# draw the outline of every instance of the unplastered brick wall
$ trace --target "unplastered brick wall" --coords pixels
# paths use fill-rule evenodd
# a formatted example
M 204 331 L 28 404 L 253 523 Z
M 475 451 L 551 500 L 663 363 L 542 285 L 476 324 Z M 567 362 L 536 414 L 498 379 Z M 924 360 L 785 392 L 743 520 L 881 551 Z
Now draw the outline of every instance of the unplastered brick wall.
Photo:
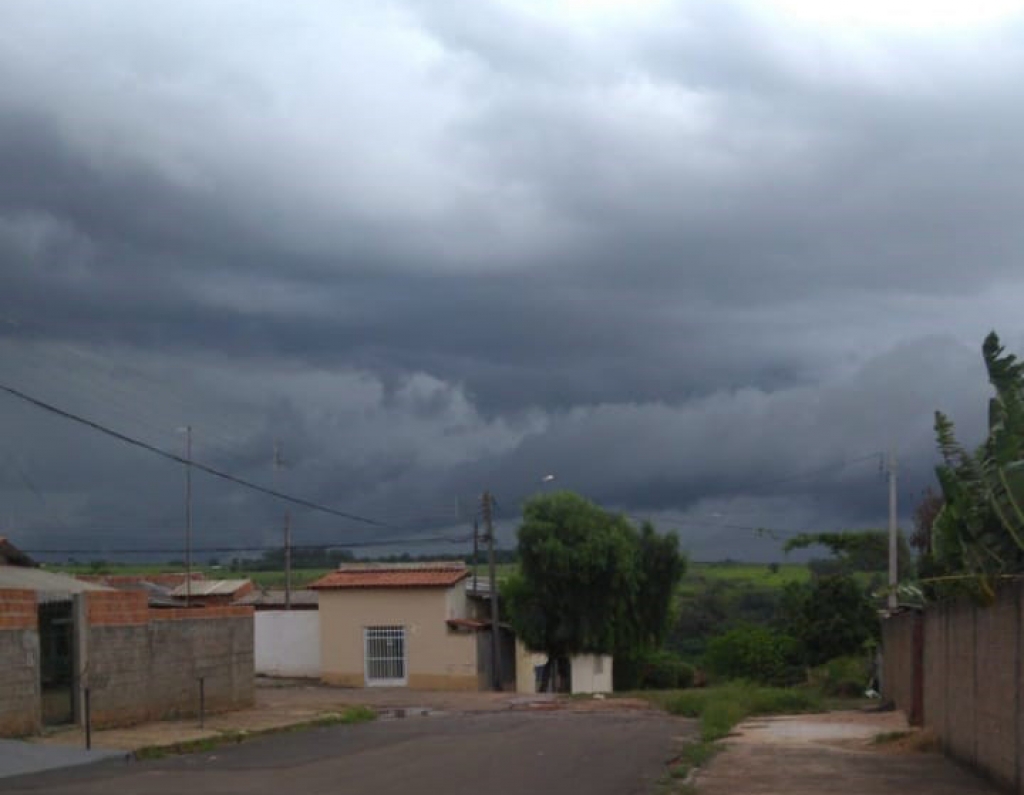
M 8 589 L 0 591 L 0 736 L 20 736 L 38 732 L 41 724 L 41 703 L 40 698 L 38 618 L 36 595 L 32 591 Z
M 144 593 L 88 593 L 89 636 L 88 641 L 88 674 L 93 722 L 97 727 L 123 725 L 163 718 L 195 715 L 199 708 L 200 678 L 203 682 L 206 710 L 213 711 L 244 707 L 252 703 L 254 676 L 252 608 L 242 607 L 210 607 L 187 609 L 150 610 L 146 606 Z M 132 597 L 120 604 L 118 598 Z M 142 597 L 141 607 L 135 597 Z

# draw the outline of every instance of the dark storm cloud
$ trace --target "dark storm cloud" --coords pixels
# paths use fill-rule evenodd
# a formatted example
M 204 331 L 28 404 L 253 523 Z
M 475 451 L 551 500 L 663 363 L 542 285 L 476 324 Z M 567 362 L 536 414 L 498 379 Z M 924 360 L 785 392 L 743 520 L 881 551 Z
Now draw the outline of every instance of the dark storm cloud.
M 1024 70 L 1019 22 L 966 32 L 868 31 L 858 37 L 744 4 L 689 4 L 594 10 L 438 3 L 412 8 L 313 4 L 302 14 L 241 2 L 218 17 L 199 4 L 149 18 L 131 3 L 113 4 L 94 19 L 70 4 L 48 13 L 14 2 L 1 10 L 0 69 L 12 77 L 0 90 L 0 341 L 8 378 L 53 400 L 174 447 L 176 426 L 195 423 L 205 455 L 231 471 L 265 481 L 273 439 L 285 438 L 292 466 L 281 482 L 302 493 L 407 526 L 451 526 L 454 498 L 488 487 L 520 498 L 546 473 L 604 503 L 682 523 L 747 511 L 739 525 L 878 523 L 877 472 L 829 465 L 896 444 L 904 456 L 908 499 L 931 478 L 931 410 L 948 408 L 976 439 L 985 395 L 976 346 L 991 325 L 1019 347 L 1021 153 L 1024 113 L 1013 99 Z M 4 408 L 8 445 L 22 463 L 7 463 L 0 485 L 11 507 L 5 521 L 51 539 L 100 522 L 118 539 L 129 526 L 173 527 L 181 518 L 175 468 L 142 465 L 112 444 L 64 435 L 51 420 Z M 224 541 L 273 525 L 279 507 L 210 485 L 203 506 L 211 532 Z M 825 471 L 763 491 L 756 484 L 806 469 Z M 310 515 L 307 532 L 327 537 L 338 526 Z M 694 542 L 718 550 L 722 541 L 706 523 Z M 46 503 L 24 485 L 24 473 L 39 479 Z

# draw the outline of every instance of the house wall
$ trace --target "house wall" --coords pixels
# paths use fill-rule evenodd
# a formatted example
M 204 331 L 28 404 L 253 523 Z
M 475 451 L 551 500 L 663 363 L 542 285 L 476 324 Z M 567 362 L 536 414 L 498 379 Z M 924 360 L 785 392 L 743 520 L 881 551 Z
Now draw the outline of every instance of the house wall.
M 924 726 L 935 732 L 947 754 L 979 768 L 1012 792 L 1024 793 L 1024 717 L 1020 708 L 1024 694 L 1024 663 L 1022 659 L 1022 639 L 1024 612 L 1024 584 L 1019 583 L 1000 589 L 993 604 L 981 606 L 966 601 L 928 606 L 922 621 L 922 643 L 915 644 L 908 639 L 916 624 L 903 614 L 886 621 L 883 630 L 884 675 L 883 693 L 908 713 L 913 707 L 915 687 L 920 691 Z
M 409 687 L 424 689 L 477 689 L 476 640 L 473 635 L 449 630 L 445 618 L 461 616 L 450 615 L 448 610 L 458 604 L 459 597 L 442 588 L 381 588 L 375 589 L 320 590 L 321 676 L 328 683 L 359 687 L 365 686 L 363 628 L 375 625 L 405 626 L 406 630 Z M 462 590 L 464 599 L 464 586 L 460 583 L 455 589 Z
M 321 668 L 320 627 L 320 615 L 318 610 L 262 610 L 256 612 L 254 618 L 255 648 L 255 669 L 257 674 L 291 677 L 319 677 Z
M 37 733 L 41 727 L 41 694 L 40 690 L 38 616 L 35 592 L 27 590 L 7 589 L 0 591 L 0 737 L 13 737 Z
M 543 666 L 547 661 L 547 655 L 543 653 L 533 652 L 529 650 L 517 636 L 516 643 L 516 693 L 537 693 L 535 669 L 539 666 Z
M 571 692 L 575 694 L 582 693 L 609 693 L 613 691 L 612 680 L 612 669 L 613 661 L 610 655 L 579 654 L 572 657 L 570 661 L 571 667 Z
M 243 607 L 211 607 L 195 609 L 149 610 L 145 594 L 136 592 L 91 592 L 86 594 L 87 640 L 82 682 L 90 689 L 93 726 L 110 727 L 163 718 L 195 715 L 199 712 L 200 677 L 204 686 L 206 711 L 213 712 L 249 706 L 253 700 L 254 676 L 254 641 L 252 609 Z

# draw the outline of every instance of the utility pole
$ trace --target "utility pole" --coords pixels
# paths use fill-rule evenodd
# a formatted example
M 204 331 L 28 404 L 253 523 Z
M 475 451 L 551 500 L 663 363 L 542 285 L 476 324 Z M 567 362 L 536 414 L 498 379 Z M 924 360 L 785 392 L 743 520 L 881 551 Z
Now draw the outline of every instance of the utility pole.
M 185 540 L 186 586 L 186 607 L 190 607 L 191 599 L 191 591 L 192 579 L 191 575 L 192 561 L 191 545 L 193 516 L 192 503 L 192 426 L 188 425 L 185 429 L 186 433 L 186 532 Z
M 491 615 L 492 663 L 492 670 L 493 690 L 498 691 L 502 690 L 500 651 L 500 637 L 498 595 L 496 576 L 495 549 L 495 534 L 493 524 L 493 498 L 489 491 L 485 491 L 482 497 L 482 513 L 487 533 L 485 537 L 488 544 Z
M 898 608 L 898 540 L 897 515 L 897 469 L 896 454 L 892 448 L 888 454 L 887 471 L 889 498 L 889 559 L 888 563 L 889 577 L 888 607 L 891 612 Z
M 479 537 L 479 524 L 478 519 L 474 518 L 473 529 L 473 555 L 472 559 L 473 581 L 473 590 L 478 590 L 478 559 Z
M 285 577 L 285 610 L 291 610 L 291 535 L 290 510 L 286 509 L 284 519 L 284 535 L 283 542 Z M 279 441 L 275 440 L 274 445 L 274 455 L 273 462 L 275 475 L 285 465 L 281 456 Z

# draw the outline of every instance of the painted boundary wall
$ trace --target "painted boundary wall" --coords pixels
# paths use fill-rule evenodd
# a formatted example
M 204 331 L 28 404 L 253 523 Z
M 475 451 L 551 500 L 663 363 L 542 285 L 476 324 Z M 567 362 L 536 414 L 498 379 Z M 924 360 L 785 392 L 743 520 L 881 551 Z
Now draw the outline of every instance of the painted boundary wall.
M 6 589 L 0 591 L 0 737 L 14 737 L 37 733 L 41 727 L 41 700 L 39 662 L 38 612 L 35 591 Z
M 320 677 L 320 610 L 261 610 L 254 613 L 255 661 L 255 672 L 262 675 L 288 677 Z
M 203 687 L 206 711 L 215 712 L 252 705 L 254 682 L 254 626 L 252 608 L 224 606 L 199 608 L 149 609 L 144 592 L 87 592 L 86 599 L 87 629 L 80 680 L 90 691 L 93 726 L 100 727 L 120 726 L 150 720 L 198 715 L 200 705 L 200 679 Z
M 980 770 L 1009 790 L 1024 795 L 1024 754 L 1020 751 L 1024 740 L 1022 643 L 1024 586 L 1020 582 L 1000 589 L 992 606 L 981 606 L 964 601 L 931 605 L 922 614 L 902 613 L 883 622 L 883 695 L 909 714 L 917 709 L 923 726 L 935 732 L 947 754 Z

